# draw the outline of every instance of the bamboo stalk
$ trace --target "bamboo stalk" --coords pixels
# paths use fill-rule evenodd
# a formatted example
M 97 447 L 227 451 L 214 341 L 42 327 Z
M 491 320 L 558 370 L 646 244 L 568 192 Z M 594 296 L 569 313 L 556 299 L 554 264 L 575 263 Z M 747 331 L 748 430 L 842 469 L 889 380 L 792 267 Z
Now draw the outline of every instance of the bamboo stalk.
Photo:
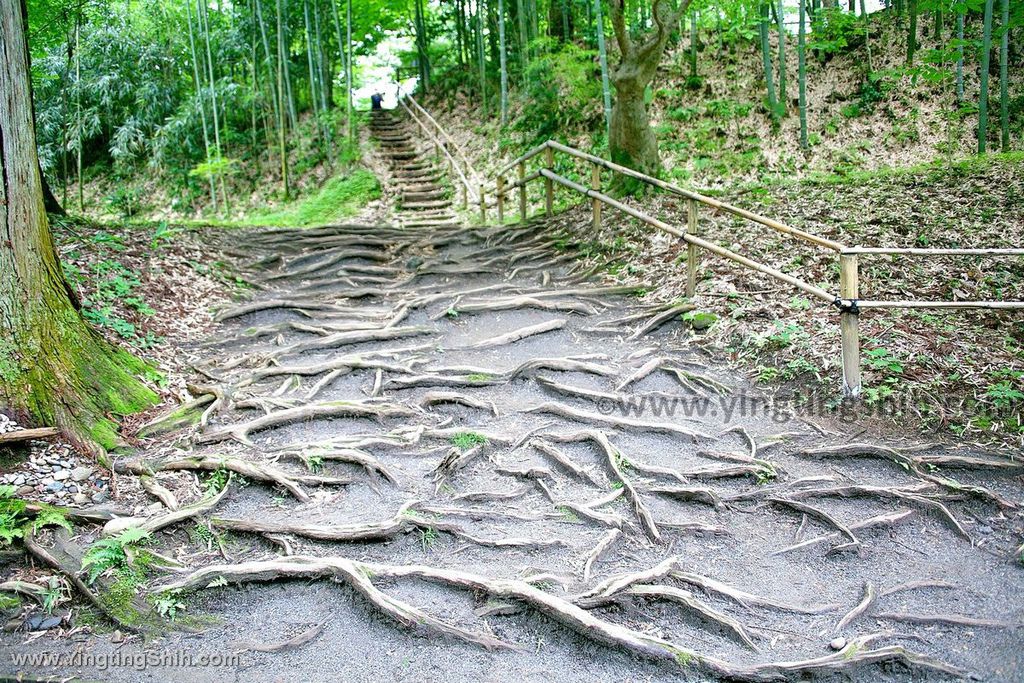
M 979 255 L 1002 256 L 1024 256 L 1024 249 L 1014 248 L 900 248 L 878 247 L 847 247 L 842 250 L 841 254 L 846 255 L 871 254 L 882 255 Z
M 843 396 L 854 398 L 861 393 L 859 331 L 859 314 L 854 310 L 847 309 L 842 311 L 840 319 L 843 372 Z M 854 301 L 859 297 L 858 269 L 858 257 L 854 255 L 841 255 L 840 260 L 840 297 Z
M 525 162 L 520 162 L 517 167 L 518 182 L 519 190 L 519 200 L 520 222 L 525 222 L 527 218 L 527 194 L 525 170 Z
M 599 165 L 609 170 L 623 174 L 682 197 L 695 200 L 712 208 L 736 215 L 824 248 L 839 252 L 847 248 L 840 243 L 806 232 L 752 212 L 676 186 L 628 168 L 553 141 L 547 141 L 546 145 L 553 149 Z
M 504 219 L 504 178 L 500 175 L 497 179 L 496 201 L 498 218 L 498 223 L 503 225 Z
M 553 189 L 554 185 L 551 178 L 545 174 L 545 214 L 550 217 L 553 212 Z M 554 163 L 553 156 L 553 152 L 550 146 L 545 147 L 545 168 L 553 173 L 553 167 Z
M 693 298 L 695 295 L 698 253 L 696 244 L 689 242 L 687 244 L 687 277 L 686 294 L 687 298 Z M 697 202 L 692 199 L 688 201 L 688 220 L 687 231 L 689 235 L 697 235 L 697 215 L 698 209 Z
M 602 219 L 602 203 L 597 198 L 592 198 L 592 205 L 593 227 L 595 233 L 601 229 Z M 596 192 L 600 192 L 601 188 L 601 166 L 594 164 L 591 169 L 591 189 Z
M 735 253 L 725 248 L 696 236 L 689 235 L 668 224 L 601 193 L 596 192 L 545 169 L 541 169 L 539 174 L 559 184 L 592 198 L 597 198 L 604 203 L 646 223 L 722 257 L 736 262 L 749 268 L 768 275 L 828 303 L 834 303 L 836 299 L 835 295 L 799 279 Z

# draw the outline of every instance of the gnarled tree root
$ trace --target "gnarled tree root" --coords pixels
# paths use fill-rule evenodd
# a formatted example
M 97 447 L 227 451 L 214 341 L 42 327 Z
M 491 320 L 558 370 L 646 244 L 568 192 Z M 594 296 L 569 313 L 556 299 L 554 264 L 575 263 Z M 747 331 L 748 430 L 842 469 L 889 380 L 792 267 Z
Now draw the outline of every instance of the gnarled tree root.
M 961 676 L 965 673 L 961 669 L 923 655 L 911 652 L 900 646 L 868 647 L 880 634 L 855 638 L 839 652 L 815 659 L 749 666 L 732 664 L 673 643 L 600 618 L 567 600 L 545 592 L 522 580 L 490 578 L 469 572 L 418 565 L 388 565 L 334 557 L 291 556 L 275 560 L 211 566 L 199 569 L 179 580 L 156 588 L 161 593 L 194 590 L 224 583 L 260 582 L 292 578 L 331 578 L 346 582 L 376 607 L 403 625 L 422 628 L 488 647 L 510 647 L 489 634 L 465 629 L 435 618 L 386 594 L 373 584 L 374 579 L 420 579 L 486 595 L 492 600 L 522 602 L 589 639 L 613 647 L 620 647 L 643 657 L 671 662 L 728 679 L 757 682 L 786 680 L 797 674 L 844 671 L 866 663 L 901 663 L 913 668 Z

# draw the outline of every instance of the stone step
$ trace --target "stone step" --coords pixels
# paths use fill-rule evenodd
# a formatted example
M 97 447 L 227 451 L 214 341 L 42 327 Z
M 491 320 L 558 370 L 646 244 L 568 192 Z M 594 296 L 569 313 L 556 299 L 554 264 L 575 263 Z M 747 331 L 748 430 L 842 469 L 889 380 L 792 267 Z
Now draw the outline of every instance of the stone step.
M 401 226 L 411 228 L 421 228 L 459 225 L 458 219 L 453 218 L 449 220 L 424 220 L 402 221 Z
M 452 202 L 449 200 L 436 200 L 432 201 L 420 201 L 407 203 L 403 202 L 401 205 L 401 210 L 406 211 L 414 211 L 447 208 L 451 206 Z
M 430 190 L 412 191 L 406 191 L 402 193 L 403 202 L 412 202 L 434 200 L 447 198 L 447 191 L 442 188 L 438 187 Z

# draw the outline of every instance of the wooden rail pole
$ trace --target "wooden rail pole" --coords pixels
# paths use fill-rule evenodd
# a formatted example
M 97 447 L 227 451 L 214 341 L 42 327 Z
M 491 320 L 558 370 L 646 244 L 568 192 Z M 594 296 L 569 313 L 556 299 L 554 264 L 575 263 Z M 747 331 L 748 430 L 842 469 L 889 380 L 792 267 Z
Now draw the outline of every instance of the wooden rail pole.
M 468 187 L 464 182 L 462 185 L 462 210 L 468 210 Z
M 482 184 L 478 185 L 479 203 L 481 222 L 482 225 L 485 224 L 487 219 L 486 214 L 486 204 L 485 197 L 484 188 Z
M 693 298 L 695 294 L 698 260 L 698 249 L 696 245 L 692 243 L 687 243 L 687 275 L 686 294 L 687 298 Z M 698 209 L 697 202 L 692 199 L 688 201 L 688 214 L 687 233 L 691 235 L 697 235 L 697 227 Z
M 843 370 L 843 396 L 847 398 L 857 398 L 861 392 L 860 352 L 859 335 L 859 312 L 855 306 L 843 308 L 840 317 Z M 859 296 L 858 269 L 858 257 L 854 255 L 840 255 L 840 297 L 855 303 Z
M 592 198 L 593 227 L 595 231 L 599 231 L 602 223 L 602 204 L 600 200 L 596 198 Z M 591 189 L 599 193 L 601 189 L 601 167 L 593 163 L 591 175 Z
M 525 162 L 520 162 L 518 165 L 519 197 L 520 222 L 525 222 L 527 219 L 527 190 L 525 182 Z
M 552 179 L 545 177 L 545 211 L 547 216 L 551 216 L 553 212 L 553 199 L 554 191 Z M 553 150 L 549 147 L 545 147 L 545 165 L 548 170 L 553 172 L 553 167 L 554 163 L 553 156 Z
M 503 224 L 504 220 L 504 180 L 503 176 L 499 175 L 496 180 L 496 190 L 498 221 L 499 224 Z

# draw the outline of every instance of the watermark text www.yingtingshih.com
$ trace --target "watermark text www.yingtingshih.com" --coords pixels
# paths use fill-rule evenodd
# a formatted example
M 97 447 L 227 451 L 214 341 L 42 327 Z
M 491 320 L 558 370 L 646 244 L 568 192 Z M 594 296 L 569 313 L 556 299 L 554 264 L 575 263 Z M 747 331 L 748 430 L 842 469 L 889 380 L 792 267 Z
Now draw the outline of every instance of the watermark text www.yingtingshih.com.
M 960 402 L 955 406 L 943 406 L 940 399 L 933 394 L 919 395 L 909 392 L 875 401 L 837 399 L 834 395 L 810 393 L 796 393 L 785 396 L 767 397 L 763 395 L 733 394 L 687 397 L 658 394 L 596 398 L 594 402 L 599 412 L 605 415 L 625 418 L 711 420 L 729 422 L 735 418 L 764 418 L 782 424 L 796 417 L 827 417 L 849 422 L 870 418 L 895 419 L 924 411 L 934 414 L 962 411 L 968 408 Z M 1024 408 L 1024 402 L 1018 405 L 996 407 L 996 412 L 1011 415 L 1019 414 Z M 986 413 L 995 417 L 992 406 L 985 406 Z
M 13 652 L 10 656 L 11 662 L 18 670 L 47 668 L 52 669 L 82 669 L 103 671 L 121 669 L 140 671 L 151 669 L 181 669 L 236 668 L 242 664 L 241 653 L 200 653 L 184 650 L 156 650 L 154 651 L 117 651 L 106 653 L 100 653 L 83 651 L 65 652 Z

